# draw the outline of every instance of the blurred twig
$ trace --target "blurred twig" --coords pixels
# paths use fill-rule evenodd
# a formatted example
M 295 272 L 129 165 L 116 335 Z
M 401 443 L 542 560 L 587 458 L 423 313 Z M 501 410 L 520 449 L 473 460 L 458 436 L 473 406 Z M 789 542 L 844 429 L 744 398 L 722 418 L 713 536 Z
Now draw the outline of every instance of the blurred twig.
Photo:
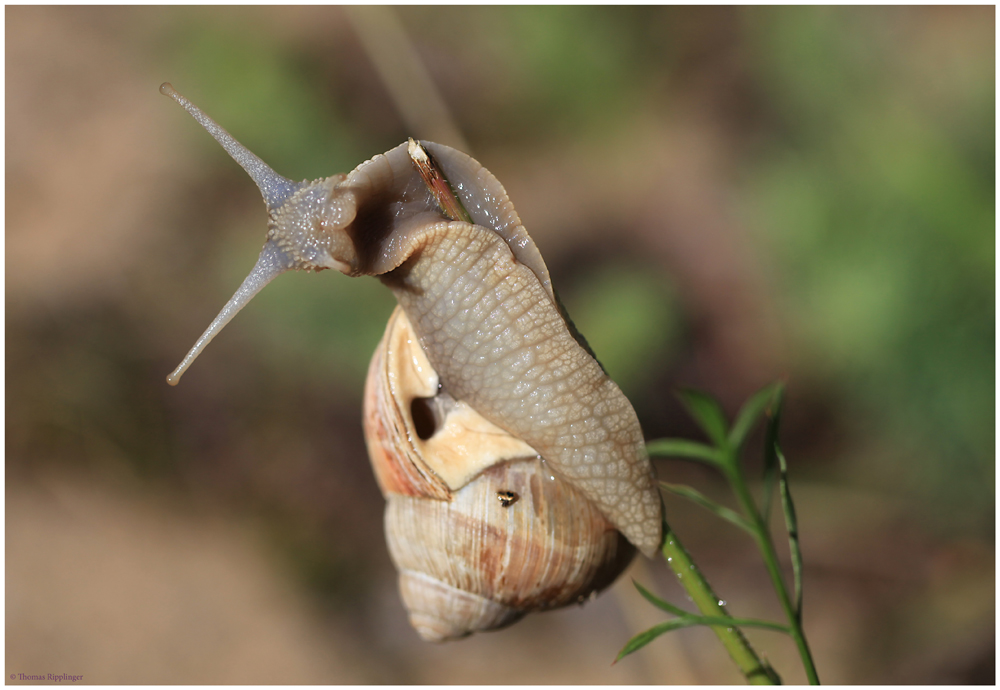
M 445 144 L 466 152 L 470 150 L 466 142 L 393 8 L 381 6 L 347 6 L 344 11 L 386 87 L 401 117 L 412 136 Z

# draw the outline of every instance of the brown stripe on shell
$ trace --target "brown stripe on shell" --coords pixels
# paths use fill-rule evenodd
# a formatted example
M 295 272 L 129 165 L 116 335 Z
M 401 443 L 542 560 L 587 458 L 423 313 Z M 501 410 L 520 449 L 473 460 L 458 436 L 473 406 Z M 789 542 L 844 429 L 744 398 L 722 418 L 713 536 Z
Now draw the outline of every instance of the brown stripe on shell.
M 542 459 L 508 462 L 490 468 L 456 493 L 451 501 L 431 501 L 389 494 L 386 512 L 386 533 L 391 555 L 401 574 L 407 573 L 410 599 L 418 600 L 420 582 L 427 584 L 435 603 L 434 617 L 447 623 L 453 636 L 497 627 L 494 608 L 481 619 L 482 610 L 468 605 L 467 595 L 520 611 L 554 608 L 572 603 L 610 584 L 627 565 L 636 551 L 599 510 L 576 489 L 552 474 Z M 495 499 L 496 487 L 504 487 L 520 495 L 518 502 L 505 509 Z M 447 599 L 437 596 L 442 587 L 463 592 L 450 609 Z M 421 574 L 415 582 L 412 574 Z

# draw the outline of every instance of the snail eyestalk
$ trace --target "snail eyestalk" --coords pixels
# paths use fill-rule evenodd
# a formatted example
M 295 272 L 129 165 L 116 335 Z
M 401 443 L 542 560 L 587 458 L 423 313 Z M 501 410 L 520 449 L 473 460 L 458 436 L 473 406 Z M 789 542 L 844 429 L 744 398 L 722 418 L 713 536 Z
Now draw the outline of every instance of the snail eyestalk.
M 195 105 L 179 94 L 167 81 L 159 87 L 161 93 L 171 98 L 188 111 L 223 147 L 229 154 L 251 177 L 260 189 L 269 211 L 277 208 L 298 189 L 301 185 L 278 174 Z
M 222 329 L 262 288 L 279 275 L 292 267 L 290 260 L 273 242 L 267 241 L 264 246 L 256 264 L 241 286 L 198 340 L 179 365 L 167 378 L 167 383 L 172 386 L 176 386 L 182 375 L 209 343 Z
M 188 111 L 223 147 L 229 154 L 250 176 L 260 189 L 270 216 L 286 202 L 304 184 L 294 182 L 277 174 L 257 156 L 239 142 L 200 109 L 178 93 L 169 83 L 165 82 L 158 88 L 162 94 L 171 98 Z M 295 262 L 270 239 L 264 246 L 256 264 L 247 278 L 178 366 L 167 378 L 168 385 L 176 385 L 183 374 L 208 344 L 235 315 L 268 283 L 279 274 L 295 266 Z

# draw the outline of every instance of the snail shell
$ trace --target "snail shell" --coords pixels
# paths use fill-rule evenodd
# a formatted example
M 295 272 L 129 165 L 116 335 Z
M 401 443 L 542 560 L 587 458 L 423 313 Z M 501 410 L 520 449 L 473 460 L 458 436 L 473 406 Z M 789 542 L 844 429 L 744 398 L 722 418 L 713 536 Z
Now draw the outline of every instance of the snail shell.
M 426 639 L 444 640 L 508 624 L 530 610 L 567 605 L 610 583 L 632 557 L 631 545 L 651 557 L 661 541 L 661 505 L 638 421 L 630 403 L 602 369 L 559 305 L 544 262 L 499 182 L 475 160 L 451 148 L 429 142 L 403 144 L 362 164 L 349 174 L 296 183 L 277 174 L 166 83 L 160 89 L 187 109 L 252 177 L 263 194 L 269 217 L 267 240 L 250 275 L 168 379 L 172 385 L 224 325 L 269 281 L 289 269 L 318 271 L 332 267 L 350 276 L 375 275 L 394 292 L 399 304 L 372 362 L 365 394 L 365 433 L 375 473 L 387 500 L 386 529 L 390 552 L 400 571 L 400 588 L 414 625 Z M 464 221 L 447 214 L 417 170 L 411 147 L 430 154 L 468 216 Z
M 376 478 L 386 498 L 385 531 L 390 554 L 399 572 L 400 591 L 414 628 L 427 641 L 442 641 L 509 625 L 531 610 L 554 608 L 576 602 L 610 584 L 632 559 L 635 550 L 584 494 L 554 474 L 533 448 L 489 422 L 464 403 L 451 398 L 428 361 L 404 312 L 397 307 L 371 362 L 363 401 L 365 433 Z

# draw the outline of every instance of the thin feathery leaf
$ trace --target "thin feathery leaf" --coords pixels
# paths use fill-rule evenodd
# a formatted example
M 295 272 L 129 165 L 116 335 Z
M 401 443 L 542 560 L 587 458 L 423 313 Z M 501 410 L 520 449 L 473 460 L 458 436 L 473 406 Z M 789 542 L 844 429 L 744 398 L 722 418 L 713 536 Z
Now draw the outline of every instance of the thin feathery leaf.
M 702 443 L 680 439 L 659 439 L 647 443 L 647 451 L 651 456 L 676 457 L 691 459 L 702 461 L 717 467 L 722 467 L 721 454 L 715 449 Z
M 687 617 L 695 615 L 657 597 L 644 588 L 643 586 L 633 580 L 633 584 L 642 596 L 649 601 L 655 606 L 661 609 L 671 613 L 679 617 Z
M 763 493 L 761 505 L 761 514 L 765 525 L 769 524 L 770 513 L 774 492 L 777 482 L 778 465 L 776 451 L 784 389 L 783 384 L 777 383 L 771 403 L 767 412 L 768 420 L 765 436 L 763 479 Z
M 730 445 L 738 452 L 763 412 L 781 384 L 775 383 L 767 386 L 756 393 L 746 402 L 738 412 L 728 437 Z
M 723 412 L 718 402 L 706 394 L 693 390 L 683 390 L 677 393 L 691 415 L 698 423 L 716 447 L 721 449 L 726 447 L 728 442 L 727 432 L 728 425 Z
M 636 635 L 628 641 L 616 657 L 615 662 L 640 649 L 664 633 L 698 624 L 691 619 L 685 618 L 675 618 L 655 626 L 647 630 Z
M 629 640 L 616 657 L 615 662 L 645 646 L 664 633 L 689 627 L 704 626 L 719 626 L 729 628 L 758 628 L 786 634 L 790 634 L 790 629 L 786 626 L 764 620 L 723 617 L 689 616 L 675 618 L 655 626 L 638 634 Z
M 785 519 L 789 537 L 790 556 L 793 570 L 794 592 L 794 612 L 797 622 L 801 627 L 802 613 L 802 560 L 798 530 L 797 518 L 788 483 L 787 470 L 787 461 L 776 444 L 775 449 L 779 464 L 779 483 Z
M 704 616 L 694 616 L 691 625 L 710 626 L 722 626 L 742 628 L 754 628 L 763 629 L 786 634 L 790 634 L 791 630 L 788 626 L 774 622 L 756 619 Z
M 756 535 L 755 527 L 745 518 L 733 510 L 717 503 L 695 489 L 686 485 L 674 484 L 660 481 L 660 485 L 666 490 L 677 495 L 682 496 L 703 507 L 747 532 L 752 536 Z

